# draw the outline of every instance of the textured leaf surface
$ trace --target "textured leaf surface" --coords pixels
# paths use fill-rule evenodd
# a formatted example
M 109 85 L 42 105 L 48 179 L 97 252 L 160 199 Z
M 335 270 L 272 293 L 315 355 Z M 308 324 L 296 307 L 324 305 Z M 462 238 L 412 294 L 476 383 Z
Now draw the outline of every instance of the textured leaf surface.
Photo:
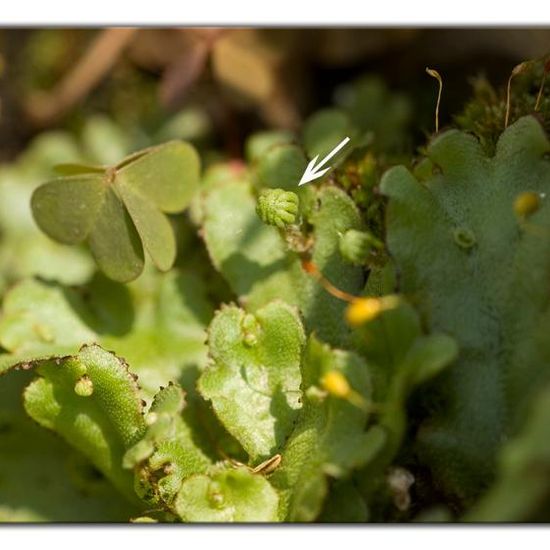
M 40 522 L 44 521 L 59 522 L 95 522 L 126 521 L 138 511 L 120 495 L 92 464 L 77 451 L 56 435 L 38 426 L 23 410 L 21 393 L 35 373 L 21 371 L 8 374 L 0 379 L 0 522 Z
M 182 520 L 188 522 L 271 522 L 277 520 L 278 495 L 265 478 L 251 473 L 244 468 L 217 471 L 209 475 L 200 475 L 194 476 L 185 481 L 177 497 L 175 505 L 176 511 Z
M 326 372 L 337 370 L 343 374 L 353 389 L 365 400 L 369 399 L 371 392 L 368 369 L 364 362 L 354 354 L 332 350 L 312 337 L 308 344 L 303 363 L 303 382 L 304 404 L 298 421 L 282 453 L 282 464 L 270 478 L 270 482 L 281 494 L 279 513 L 280 519 L 290 521 L 314 521 L 320 513 L 328 490 L 328 476 L 339 478 L 348 476 L 352 469 L 362 466 L 374 457 L 384 444 L 384 433 L 377 428 L 366 431 L 368 413 L 344 399 L 320 393 L 319 387 L 321 379 Z
M 182 418 L 182 410 L 187 407 L 184 393 L 179 386 L 171 383 L 157 393 L 147 415 L 148 428 L 142 439 L 126 452 L 122 463 L 129 468 L 136 466 L 136 493 L 151 505 L 157 506 L 161 504 L 170 507 L 184 480 L 191 475 L 205 472 L 212 462 L 201 443 L 200 431 L 202 427 L 193 422 L 189 414 Z
M 319 336 L 332 344 L 344 346 L 349 338 L 349 329 L 342 320 L 346 303 L 330 295 L 313 279 L 304 272 L 297 254 L 290 250 L 276 228 L 265 226 L 256 215 L 256 203 L 249 184 L 242 181 L 232 181 L 214 187 L 207 192 L 204 201 L 203 235 L 214 266 L 222 273 L 242 302 L 252 311 L 276 298 L 299 307 L 304 317 L 307 330 L 315 330 Z M 313 227 L 312 260 L 331 281 L 338 281 L 339 288 L 353 294 L 358 294 L 364 285 L 364 274 L 360 267 L 351 266 L 342 259 L 339 247 L 340 235 L 350 229 L 361 229 L 360 215 L 352 200 L 342 191 L 333 187 L 325 187 L 316 191 L 312 201 L 317 204 L 310 214 L 310 221 Z
M 65 288 L 59 285 L 32 280 L 24 281 L 10 291 L 5 298 L 0 323 L 0 343 L 9 353 L 0 355 L 0 371 L 16 364 L 57 355 L 75 354 L 82 344 L 96 342 L 126 358 L 140 378 L 140 383 L 147 397 L 152 397 L 161 385 L 167 385 L 169 381 L 181 381 L 186 389 L 193 385 L 199 368 L 206 361 L 205 328 L 212 314 L 212 308 L 205 296 L 204 286 L 196 276 L 174 271 L 165 275 L 149 273 L 129 288 L 99 276 L 86 286 L 76 289 Z
M 89 458 L 96 467 L 105 474 L 118 489 L 130 499 L 134 501 L 133 481 L 130 475 L 122 469 L 122 457 L 126 449 L 138 440 L 145 430 L 142 407 L 137 385 L 126 364 L 112 354 L 96 345 L 85 347 L 75 356 L 46 361 L 40 364 L 38 371 L 41 376 L 27 387 L 24 394 L 24 402 L 27 413 L 39 424 L 60 434 L 63 438 Z M 93 386 L 93 394 L 84 397 L 76 393 L 75 384 L 85 375 Z
M 474 495 L 491 481 L 495 460 L 495 452 L 503 438 L 515 431 L 534 389 L 549 377 L 548 311 L 550 264 L 550 225 L 548 221 L 548 199 L 542 198 L 539 210 L 525 220 L 519 219 L 514 210 L 514 201 L 521 192 L 532 191 L 546 198 L 550 192 L 550 167 L 545 156 L 550 150 L 550 144 L 538 122 L 533 117 L 524 117 L 508 128 L 500 138 L 494 158 L 488 158 L 475 138 L 459 131 L 449 131 L 436 138 L 428 148 L 428 158 L 441 172 L 420 183 L 403 166 L 392 169 L 383 180 L 382 189 L 390 198 L 388 214 L 388 240 L 390 250 L 397 262 L 403 292 L 413 295 L 431 330 L 441 330 L 456 338 L 460 348 L 459 360 L 438 385 L 439 394 L 444 404 L 435 420 L 422 430 L 420 442 L 424 457 L 432 466 L 437 477 L 451 492 L 465 499 Z
M 272 302 L 251 315 L 234 306 L 225 307 L 217 313 L 209 329 L 209 347 L 212 364 L 205 371 L 199 380 L 199 389 L 202 395 L 211 402 L 215 412 L 230 433 L 238 439 L 253 460 L 270 457 L 284 442 L 291 430 L 300 406 L 300 361 L 305 338 L 302 326 L 294 310 L 282 302 Z

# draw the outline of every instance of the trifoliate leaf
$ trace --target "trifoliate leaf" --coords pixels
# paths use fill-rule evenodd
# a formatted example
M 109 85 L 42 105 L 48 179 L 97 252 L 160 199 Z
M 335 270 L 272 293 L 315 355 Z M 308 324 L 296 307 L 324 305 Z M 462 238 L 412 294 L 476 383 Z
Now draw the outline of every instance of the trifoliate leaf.
M 170 142 L 164 145 L 144 150 L 132 155 L 113 168 L 104 168 L 101 173 L 90 174 L 90 168 L 70 168 L 70 172 L 79 174 L 56 179 L 41 186 L 34 193 L 32 199 L 33 214 L 38 225 L 48 236 L 62 243 L 73 244 L 88 239 L 93 254 L 99 266 L 110 278 L 120 281 L 128 281 L 136 278 L 142 272 L 144 263 L 144 246 L 159 270 L 165 271 L 172 266 L 176 255 L 176 241 L 166 214 L 179 212 L 189 204 L 198 184 L 199 170 L 199 157 L 190 145 L 180 142 Z

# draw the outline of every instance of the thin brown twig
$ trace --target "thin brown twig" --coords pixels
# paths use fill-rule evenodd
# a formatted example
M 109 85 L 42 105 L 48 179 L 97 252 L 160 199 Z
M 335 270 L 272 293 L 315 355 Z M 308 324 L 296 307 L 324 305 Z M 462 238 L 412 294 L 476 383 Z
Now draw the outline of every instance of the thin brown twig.
M 30 96 L 26 106 L 26 110 L 33 122 L 40 126 L 47 126 L 62 116 L 88 94 L 112 68 L 136 32 L 136 28 L 111 28 L 103 31 L 99 34 L 88 48 L 72 70 L 49 92 L 38 92 Z

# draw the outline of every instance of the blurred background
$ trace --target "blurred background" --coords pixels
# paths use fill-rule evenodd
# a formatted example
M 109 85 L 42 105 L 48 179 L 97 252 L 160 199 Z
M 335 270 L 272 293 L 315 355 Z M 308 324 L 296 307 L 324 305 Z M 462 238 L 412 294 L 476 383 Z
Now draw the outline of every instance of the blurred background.
M 43 130 L 62 129 L 79 134 L 91 115 L 105 115 L 138 145 L 141 136 L 178 137 L 195 141 L 208 140 L 209 145 L 231 157 L 242 157 L 245 137 L 252 131 L 266 127 L 296 130 L 311 112 L 334 101 L 342 84 L 365 74 L 378 74 L 390 89 L 406 93 L 412 108 L 412 128 L 424 133 L 433 126 L 435 82 L 425 74 L 425 66 L 437 68 L 444 78 L 444 97 L 441 109 L 442 125 L 451 122 L 450 114 L 461 110 L 471 92 L 471 77 L 484 75 L 496 86 L 505 83 L 513 66 L 522 60 L 540 57 L 550 52 L 550 29 L 409 29 L 405 28 L 273 29 L 204 28 L 152 29 L 113 28 L 105 29 L 0 29 L 0 161 L 9 161 L 25 148 L 31 139 Z

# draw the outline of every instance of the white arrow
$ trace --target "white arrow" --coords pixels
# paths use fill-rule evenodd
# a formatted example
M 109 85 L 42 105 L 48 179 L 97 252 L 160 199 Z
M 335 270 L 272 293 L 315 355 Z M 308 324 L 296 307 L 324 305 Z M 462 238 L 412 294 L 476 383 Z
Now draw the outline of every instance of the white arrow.
M 329 154 L 328 153 L 316 167 L 315 164 L 319 156 L 319 155 L 312 159 L 308 165 L 298 185 L 300 186 L 316 179 L 322 176 L 332 168 L 330 166 L 321 170 L 322 167 L 333 157 L 350 141 L 350 137 L 345 137 Z

